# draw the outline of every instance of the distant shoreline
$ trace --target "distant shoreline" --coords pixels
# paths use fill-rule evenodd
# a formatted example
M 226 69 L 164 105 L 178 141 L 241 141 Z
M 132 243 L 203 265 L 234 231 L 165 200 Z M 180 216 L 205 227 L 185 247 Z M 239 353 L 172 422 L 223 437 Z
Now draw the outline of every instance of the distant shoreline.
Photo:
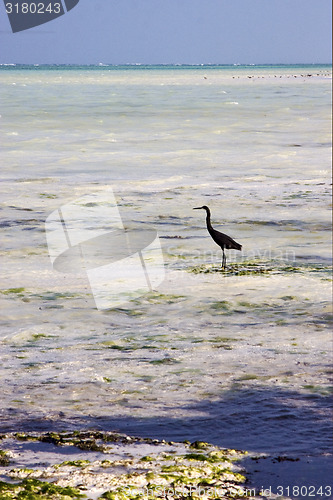
M 4 63 L 0 63 L 0 69 L 54 69 L 52 70 L 60 69 L 75 70 L 75 69 L 98 70 L 103 70 L 107 69 L 112 70 L 163 70 L 168 69 L 181 70 L 192 69 L 205 70 L 211 70 L 250 69 L 284 69 L 293 68 L 297 69 L 306 68 L 311 68 L 332 69 L 332 63 L 308 63 L 286 64 L 148 64 L 140 63 L 110 64 L 106 63 L 90 64 L 51 64 L 47 63 L 43 64 Z

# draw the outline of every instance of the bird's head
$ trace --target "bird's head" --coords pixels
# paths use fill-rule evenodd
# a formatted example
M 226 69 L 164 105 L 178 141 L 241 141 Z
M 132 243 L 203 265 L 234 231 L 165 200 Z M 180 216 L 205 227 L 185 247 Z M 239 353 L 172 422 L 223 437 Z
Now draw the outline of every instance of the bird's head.
M 204 205 L 204 206 L 192 208 L 195 209 L 203 209 L 207 211 L 209 211 L 209 208 L 208 207 Z

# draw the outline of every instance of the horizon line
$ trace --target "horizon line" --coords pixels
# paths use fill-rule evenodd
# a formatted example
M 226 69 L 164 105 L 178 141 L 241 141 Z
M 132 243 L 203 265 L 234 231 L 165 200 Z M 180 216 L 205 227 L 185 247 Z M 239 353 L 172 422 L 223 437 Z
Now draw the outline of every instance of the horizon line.
M 166 67 L 170 66 L 177 67 L 198 67 L 196 68 L 205 67 L 242 67 L 275 66 L 332 66 L 332 62 L 323 63 L 319 62 L 311 63 L 307 62 L 289 63 L 137 63 L 105 63 L 101 62 L 97 63 L 23 63 L 18 62 L 14 63 L 0 63 L 0 67 L 30 66 L 36 67 L 45 66 L 61 66 L 74 67 L 72 66 L 95 67 L 103 68 L 106 67 L 136 67 L 138 68 L 143 66 L 148 67 Z

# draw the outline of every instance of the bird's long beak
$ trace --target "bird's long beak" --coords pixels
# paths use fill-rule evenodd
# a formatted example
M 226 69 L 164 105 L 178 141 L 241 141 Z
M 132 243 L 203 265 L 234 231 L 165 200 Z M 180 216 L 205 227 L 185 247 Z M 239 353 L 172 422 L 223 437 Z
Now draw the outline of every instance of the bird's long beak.
M 204 207 L 195 207 L 192 209 L 202 209 Z

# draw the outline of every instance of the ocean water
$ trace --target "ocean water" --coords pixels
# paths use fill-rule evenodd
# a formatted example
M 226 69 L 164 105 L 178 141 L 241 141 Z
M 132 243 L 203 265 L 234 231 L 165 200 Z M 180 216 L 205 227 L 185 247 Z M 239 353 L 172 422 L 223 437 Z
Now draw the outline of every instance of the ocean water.
M 300 459 L 303 466 L 299 478 L 314 477 L 332 455 L 331 396 L 332 391 L 331 306 L 331 66 L 196 67 L 42 67 L 2 66 L 0 70 L 1 116 L 1 308 L 1 430 L 100 428 L 175 440 L 200 439 L 223 446 Z M 165 278 L 157 287 L 115 308 L 97 310 L 86 273 L 75 275 L 52 269 L 44 225 L 49 214 L 78 198 L 102 193 L 112 188 L 124 225 L 144 231 L 148 226 L 157 230 L 163 253 Z M 204 211 L 192 211 L 195 206 L 209 205 L 213 225 L 242 244 L 242 252 L 227 251 L 227 272 L 220 270 L 221 252 L 206 232 Z M 280 479 L 289 475 L 282 470 Z

